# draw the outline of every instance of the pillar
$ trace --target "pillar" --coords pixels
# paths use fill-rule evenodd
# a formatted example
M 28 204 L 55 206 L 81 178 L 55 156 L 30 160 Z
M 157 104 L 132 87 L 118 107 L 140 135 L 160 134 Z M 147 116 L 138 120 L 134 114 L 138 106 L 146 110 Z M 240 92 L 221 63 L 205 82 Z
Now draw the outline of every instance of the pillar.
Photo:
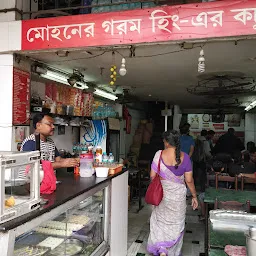
M 14 59 L 12 54 L 2 54 L 0 57 L 0 79 L 1 83 L 0 104 L 1 113 L 0 118 L 0 151 L 12 151 L 12 129 L 13 131 L 12 122 L 12 115 L 13 107 L 12 109 L 13 101 L 13 75 Z
M 13 22 L 22 18 L 19 12 L 15 11 L 14 8 L 24 11 L 29 11 L 32 9 L 36 11 L 36 6 L 38 1 L 31 1 L 31 5 L 29 0 L 9 0 L 7 1 L 0 1 L 0 9 L 7 9 L 6 13 L 4 12 L 0 13 L 0 29 L 1 33 L 0 44 L 0 52 L 8 52 L 10 54 L 0 54 L 0 79 L 1 83 L 0 104 L 1 113 L 0 118 L 0 151 L 13 151 L 17 149 L 16 145 L 14 142 L 14 128 L 12 124 L 13 102 L 13 68 L 19 64 L 15 63 L 14 56 L 9 52 L 12 52 L 21 50 L 21 25 L 19 21 Z M 25 66 L 25 70 L 29 70 L 29 68 Z M 29 18 L 28 14 L 25 18 Z M 12 9 L 14 10 L 8 11 L 8 10 Z
M 35 11 L 39 10 L 38 9 L 38 1 L 36 0 L 3 0 L 1 1 L 0 2 L 0 9 L 11 9 L 15 8 L 24 12 Z M 22 17 L 22 15 L 17 11 L 16 11 L 12 10 L 14 11 L 9 11 L 1 13 L 0 14 L 0 22 L 14 21 L 15 20 L 28 19 L 31 17 L 29 16 L 31 15 L 27 14 Z
M 173 118 L 173 129 L 179 131 L 179 127 L 182 116 L 182 113 L 180 107 L 178 105 L 174 105 L 174 109 L 173 113 L 174 111 Z
M 256 124 L 255 126 L 256 118 L 256 114 L 254 113 L 246 113 L 245 116 L 245 144 L 250 141 L 256 142 Z

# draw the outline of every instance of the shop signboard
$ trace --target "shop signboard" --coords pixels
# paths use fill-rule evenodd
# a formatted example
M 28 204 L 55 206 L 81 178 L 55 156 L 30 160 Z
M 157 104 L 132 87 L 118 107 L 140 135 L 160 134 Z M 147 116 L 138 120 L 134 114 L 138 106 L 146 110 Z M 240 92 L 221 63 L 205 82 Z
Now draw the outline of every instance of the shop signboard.
M 216 130 L 224 130 L 224 126 L 225 128 L 224 123 L 219 123 L 221 124 L 217 123 L 213 123 L 213 128 Z
M 22 50 L 34 50 L 64 48 L 75 48 L 88 46 L 127 45 L 142 43 L 191 40 L 192 39 L 197 39 L 223 37 L 233 37 L 245 35 L 254 35 L 256 31 L 256 0 L 229 0 L 225 1 L 220 1 L 204 3 L 188 4 L 173 6 L 166 6 L 117 12 L 79 15 L 29 20 L 22 21 Z
M 29 125 L 30 121 L 30 73 L 19 69 L 18 68 L 14 68 L 13 73 L 13 125 Z

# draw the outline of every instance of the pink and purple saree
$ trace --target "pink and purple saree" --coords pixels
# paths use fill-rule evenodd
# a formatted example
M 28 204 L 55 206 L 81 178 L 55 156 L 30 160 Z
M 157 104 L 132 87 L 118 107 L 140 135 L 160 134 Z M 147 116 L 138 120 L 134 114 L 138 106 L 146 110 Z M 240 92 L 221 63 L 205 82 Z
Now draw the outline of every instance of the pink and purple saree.
M 148 252 L 156 256 L 162 253 L 164 253 L 169 256 L 180 256 L 182 247 L 185 224 L 186 204 L 186 194 L 187 190 L 184 181 L 184 173 L 192 171 L 191 161 L 188 155 L 184 153 L 184 159 L 177 169 L 173 166 L 167 166 L 160 158 L 160 174 L 158 171 L 158 162 L 162 151 L 158 151 L 155 155 L 154 159 L 152 163 L 151 169 L 160 175 L 163 189 L 163 198 L 159 206 L 154 207 L 150 220 L 150 233 L 147 248 Z

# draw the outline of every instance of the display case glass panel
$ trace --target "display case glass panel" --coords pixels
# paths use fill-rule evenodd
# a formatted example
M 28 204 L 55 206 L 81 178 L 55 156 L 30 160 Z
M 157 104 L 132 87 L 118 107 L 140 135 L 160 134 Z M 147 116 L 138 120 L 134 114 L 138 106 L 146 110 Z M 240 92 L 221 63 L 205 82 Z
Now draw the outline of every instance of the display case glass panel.
M 40 183 L 39 179 L 40 159 L 40 153 L 36 151 L 37 152 L 0 152 L 0 167 L 1 171 L 0 180 L 1 185 L 0 194 L 0 224 L 10 220 L 21 216 L 35 210 L 40 207 Z M 29 180 L 26 172 L 31 172 L 31 179 Z
M 104 203 L 104 189 L 102 190 L 80 202 L 80 203 L 60 214 L 56 217 L 43 223 L 28 233 L 16 238 L 14 253 L 15 256 L 33 255 L 62 256 L 80 255 L 83 256 L 93 254 L 104 242 L 104 226 L 105 210 Z

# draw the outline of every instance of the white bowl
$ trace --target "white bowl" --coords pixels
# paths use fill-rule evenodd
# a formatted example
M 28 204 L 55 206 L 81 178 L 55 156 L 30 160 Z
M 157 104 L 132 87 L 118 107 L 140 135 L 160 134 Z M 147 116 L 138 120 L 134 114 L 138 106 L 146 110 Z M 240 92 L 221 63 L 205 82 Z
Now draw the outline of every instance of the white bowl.
M 100 178 L 103 178 L 108 177 L 109 168 L 107 167 L 97 167 L 95 168 L 96 172 L 96 176 Z

